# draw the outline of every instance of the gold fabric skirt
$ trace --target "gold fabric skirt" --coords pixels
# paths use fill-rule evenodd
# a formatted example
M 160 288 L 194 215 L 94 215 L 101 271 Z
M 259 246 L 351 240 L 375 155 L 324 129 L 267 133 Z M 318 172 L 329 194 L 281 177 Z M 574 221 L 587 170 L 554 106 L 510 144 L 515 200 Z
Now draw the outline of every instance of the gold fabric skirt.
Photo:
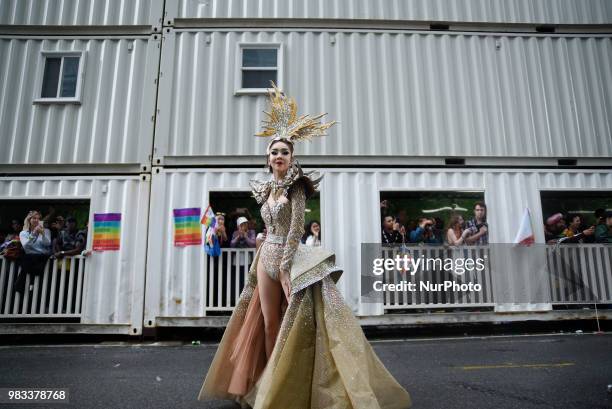
M 345 409 L 405 409 L 411 407 L 411 396 L 393 377 L 378 358 L 366 338 L 357 320 L 335 285 L 342 272 L 334 264 L 334 255 L 319 248 L 300 246 L 295 257 L 291 272 L 292 294 L 283 318 L 277 340 L 270 358 L 266 363 L 263 319 L 257 290 L 256 269 L 259 253 L 255 256 L 246 285 L 226 329 L 198 396 L 199 400 L 217 398 L 237 400 L 243 407 L 258 409 Z

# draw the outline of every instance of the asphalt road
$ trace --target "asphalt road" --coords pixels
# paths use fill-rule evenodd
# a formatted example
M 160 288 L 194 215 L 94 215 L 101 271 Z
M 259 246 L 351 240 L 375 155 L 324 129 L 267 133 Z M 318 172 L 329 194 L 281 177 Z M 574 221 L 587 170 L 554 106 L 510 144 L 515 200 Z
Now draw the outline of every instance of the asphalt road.
M 612 408 L 612 394 L 607 392 L 607 385 L 612 383 L 612 333 L 600 334 L 583 334 L 400 340 L 376 340 L 371 343 L 386 367 L 412 395 L 414 408 L 493 408 L 497 409 L 562 408 Z M 147 408 L 237 408 L 232 402 L 198 402 L 196 396 L 216 348 L 216 344 L 194 346 L 159 344 L 40 346 L 0 346 L 0 387 L 69 388 L 70 403 L 49 405 L 6 405 L 1 407 L 23 408 L 27 407 L 82 408 Z

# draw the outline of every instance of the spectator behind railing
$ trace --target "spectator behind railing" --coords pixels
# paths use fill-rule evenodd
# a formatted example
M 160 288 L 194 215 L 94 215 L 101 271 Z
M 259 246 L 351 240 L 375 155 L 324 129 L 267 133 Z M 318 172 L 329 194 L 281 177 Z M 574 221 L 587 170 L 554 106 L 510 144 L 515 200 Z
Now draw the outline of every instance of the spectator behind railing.
M 59 215 L 57 215 L 57 216 L 51 219 L 52 220 L 50 224 L 45 223 L 45 227 L 48 225 L 51 233 L 52 243 L 59 237 L 60 233 L 60 232 L 64 230 L 66 225 L 66 222 L 63 216 Z
M 234 248 L 254 248 L 256 244 L 255 240 L 256 238 L 256 234 L 254 230 L 249 230 L 248 221 L 247 217 L 239 217 L 237 221 L 237 230 L 233 232 L 232 239 L 230 245 Z
M 75 217 L 70 216 L 66 218 L 66 228 L 60 231 L 57 239 L 53 241 L 54 258 L 62 259 L 66 256 L 80 255 L 86 244 L 86 236 L 84 236 L 82 231 L 78 231 Z M 70 270 L 70 259 L 62 260 L 58 264 L 58 269 L 61 269 L 62 264 L 66 264 L 66 270 Z
M 9 242 L 13 240 L 19 240 L 19 235 L 23 228 L 23 224 L 18 220 L 14 218 L 11 222 L 11 230 L 6 236 L 4 242 Z
M 25 281 L 27 273 L 32 278 L 43 273 L 45 265 L 51 253 L 51 232 L 42 225 L 40 212 L 34 210 L 29 212 L 24 221 L 23 229 L 19 236 L 21 244 L 25 253 L 21 259 L 21 270 L 14 285 L 14 290 L 18 292 L 23 292 L 25 288 Z
M 443 244 L 444 236 L 444 223 L 442 219 L 438 217 L 434 217 L 436 218 L 433 218 L 434 224 L 432 228 L 433 232 L 433 242 L 430 244 L 436 244 L 441 245 Z
M 562 213 L 555 213 L 547 219 L 544 227 L 545 233 L 545 242 L 548 244 L 557 244 L 558 240 L 564 237 L 563 232 L 566 227 L 564 219 Z
M 612 243 L 612 211 L 605 211 L 607 212 L 602 212 L 600 218 L 598 219 L 599 223 L 597 225 L 595 229 L 595 241 L 598 243 L 604 243 L 608 244 Z
M 15 249 L 11 248 L 17 246 L 21 247 L 21 244 L 19 242 L 19 235 L 22 229 L 22 223 L 16 219 L 11 220 L 11 227 L 10 231 L 0 238 L 0 255 L 5 255 L 5 253 L 9 247 L 12 255 L 12 257 L 7 257 L 9 258 L 15 259 L 16 257 Z
M 565 243 L 583 243 L 592 241 L 594 235 L 595 229 L 595 225 L 585 229 L 584 223 L 584 219 L 580 215 L 574 214 L 569 214 L 566 218 L 566 222 L 567 228 L 563 230 L 562 235 L 563 237 L 568 238 L 562 242 Z
M 574 226 L 567 227 L 565 220 L 562 213 L 555 213 L 546 219 L 546 222 L 544 227 L 545 241 L 547 244 L 568 243 L 577 243 L 592 236 L 596 230 L 591 227 L 575 233 L 572 229 L 580 230 L 580 222 L 576 218 L 580 216 L 568 218 L 574 223 Z
M 387 215 L 383 217 L 382 226 L 382 245 L 388 244 L 401 243 L 405 242 L 405 228 L 398 223 L 393 216 Z
M 465 239 L 465 244 L 478 245 L 484 245 L 488 244 L 488 235 L 487 210 L 486 204 L 483 202 L 476 202 L 473 207 L 474 217 L 467 222 L 466 228 L 469 232 Z
M 441 242 L 440 238 L 436 236 L 434 231 L 435 221 L 432 219 L 421 216 L 418 220 L 416 229 L 410 232 L 410 242 L 420 244 L 424 243 L 427 244 L 440 244 Z
M 242 216 L 237 219 L 237 229 L 233 234 L 230 245 L 234 248 L 256 248 L 256 234 L 255 230 L 249 228 L 249 220 L 245 217 Z M 251 261 L 251 257 L 247 257 L 246 252 L 239 252 L 239 254 L 232 256 L 232 266 L 231 275 L 226 280 L 226 285 L 228 285 L 232 277 L 238 277 L 239 288 L 243 288 L 248 269 L 248 265 Z M 235 305 L 237 293 L 232 292 L 231 301 L 230 299 L 231 305 Z
M 308 246 L 313 246 L 313 247 L 321 245 L 321 241 L 320 226 L 319 221 L 314 220 L 310 222 L 305 226 L 305 233 L 302 239 L 302 243 Z
M 216 223 L 215 230 L 220 247 L 223 248 L 229 247 L 230 243 L 227 232 L 225 222 L 225 213 L 217 212 L 216 215 Z
M 470 234 L 470 229 L 463 230 L 463 225 L 464 221 L 461 215 L 452 215 L 449 224 L 449 228 L 447 231 L 447 239 L 448 245 L 453 246 L 459 246 L 465 243 L 465 238 Z

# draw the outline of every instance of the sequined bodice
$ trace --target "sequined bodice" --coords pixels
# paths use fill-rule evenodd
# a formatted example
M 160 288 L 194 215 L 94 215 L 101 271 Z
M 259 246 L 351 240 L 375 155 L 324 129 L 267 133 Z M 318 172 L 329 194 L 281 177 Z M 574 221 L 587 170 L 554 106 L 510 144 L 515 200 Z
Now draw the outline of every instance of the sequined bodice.
M 261 208 L 261 215 L 266 227 L 267 233 L 283 236 L 288 236 L 291 218 L 291 204 L 289 201 L 285 202 L 281 201 L 271 205 L 267 200 Z
M 267 274 L 277 280 L 280 270 L 290 271 L 293 260 L 304 231 L 305 202 L 306 198 L 304 187 L 300 181 L 295 186 L 291 186 L 287 195 L 280 197 L 285 197 L 289 200 L 278 200 L 272 204 L 268 201 L 269 193 L 262 197 L 261 215 L 266 227 L 266 238 L 261 248 L 260 261 Z

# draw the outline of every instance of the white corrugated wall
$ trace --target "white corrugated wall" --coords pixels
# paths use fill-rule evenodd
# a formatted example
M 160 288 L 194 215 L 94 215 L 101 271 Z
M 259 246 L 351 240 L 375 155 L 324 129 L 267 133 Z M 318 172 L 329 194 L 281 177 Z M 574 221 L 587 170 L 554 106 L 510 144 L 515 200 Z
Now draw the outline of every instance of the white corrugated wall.
M 408 20 L 462 22 L 528 23 L 541 24 L 609 24 L 612 20 L 612 3 L 607 0 L 441 0 L 384 0 L 380 1 L 364 0 L 216 0 L 204 1 L 182 0 L 166 0 L 167 19 L 196 18 L 278 18 Z
M 96 177 L 44 176 L 0 178 L 0 200 L 55 199 L 67 200 L 74 199 L 90 199 L 90 216 L 87 249 L 91 249 L 93 242 L 93 213 L 121 213 L 120 251 L 94 252 L 86 261 L 81 324 L 86 324 L 110 326 L 115 325 L 125 327 L 124 333 L 136 335 L 141 333 L 143 308 L 147 225 L 148 221 L 150 175 L 135 175 L 118 177 L 100 176 Z M 24 209 L 24 218 L 26 212 L 31 209 Z
M 565 37 L 377 32 L 233 32 L 177 31 L 165 34 L 155 156 L 163 163 L 191 156 L 258 155 L 265 150 L 266 141 L 252 136 L 259 128 L 267 101 L 266 96 L 239 96 L 234 94 L 239 66 L 237 50 L 240 42 L 281 42 L 284 48 L 284 90 L 297 100 L 300 113 L 329 112 L 329 119 L 340 121 L 322 141 L 304 144 L 298 148 L 301 155 L 431 156 L 562 157 L 610 157 L 612 153 L 612 57 L 612 39 L 608 37 Z
M 143 165 L 150 167 L 153 139 L 153 117 L 155 109 L 156 82 L 161 40 L 152 36 L 130 38 L 100 38 L 22 37 L 16 38 L 0 37 L 0 142 L 0 164 L 13 166 L 25 164 L 66 165 L 86 164 L 109 165 L 116 164 L 131 165 L 137 173 Z M 40 90 L 36 89 L 37 79 L 42 73 L 43 62 L 42 51 L 84 51 L 84 71 L 81 104 L 41 104 L 33 102 Z
M 387 170 L 323 169 L 324 179 L 321 185 L 321 216 L 323 245 L 336 253 L 336 261 L 345 271 L 338 285 L 352 309 L 359 315 L 374 315 L 383 313 L 381 304 L 360 304 L 360 244 L 380 241 L 380 210 L 379 203 L 381 191 L 482 191 L 488 205 L 490 232 L 490 242 L 495 243 L 511 243 L 517 231 L 524 207 L 530 207 L 537 242 L 544 243 L 542 222 L 540 190 L 559 189 L 612 191 L 612 173 L 605 171 L 563 171 L 471 170 L 433 169 L 411 170 L 391 169 Z M 152 203 L 149 237 L 150 249 L 147 264 L 147 286 L 145 312 L 145 322 L 152 321 L 154 327 L 155 317 L 201 317 L 205 308 L 206 292 L 204 287 L 205 261 L 206 257 L 201 245 L 182 248 L 173 246 L 172 208 L 199 207 L 205 209 L 208 204 L 210 191 L 227 190 L 248 191 L 248 180 L 265 176 L 259 170 L 191 169 L 176 170 L 165 169 L 153 174 L 152 195 L 160 199 Z M 507 267 L 495 265 L 498 272 Z
M 142 25 L 161 25 L 160 19 L 163 13 L 163 0 L 118 1 L 114 0 L 0 0 L 0 25 L 46 25 L 69 26 L 83 25 L 92 26 Z

